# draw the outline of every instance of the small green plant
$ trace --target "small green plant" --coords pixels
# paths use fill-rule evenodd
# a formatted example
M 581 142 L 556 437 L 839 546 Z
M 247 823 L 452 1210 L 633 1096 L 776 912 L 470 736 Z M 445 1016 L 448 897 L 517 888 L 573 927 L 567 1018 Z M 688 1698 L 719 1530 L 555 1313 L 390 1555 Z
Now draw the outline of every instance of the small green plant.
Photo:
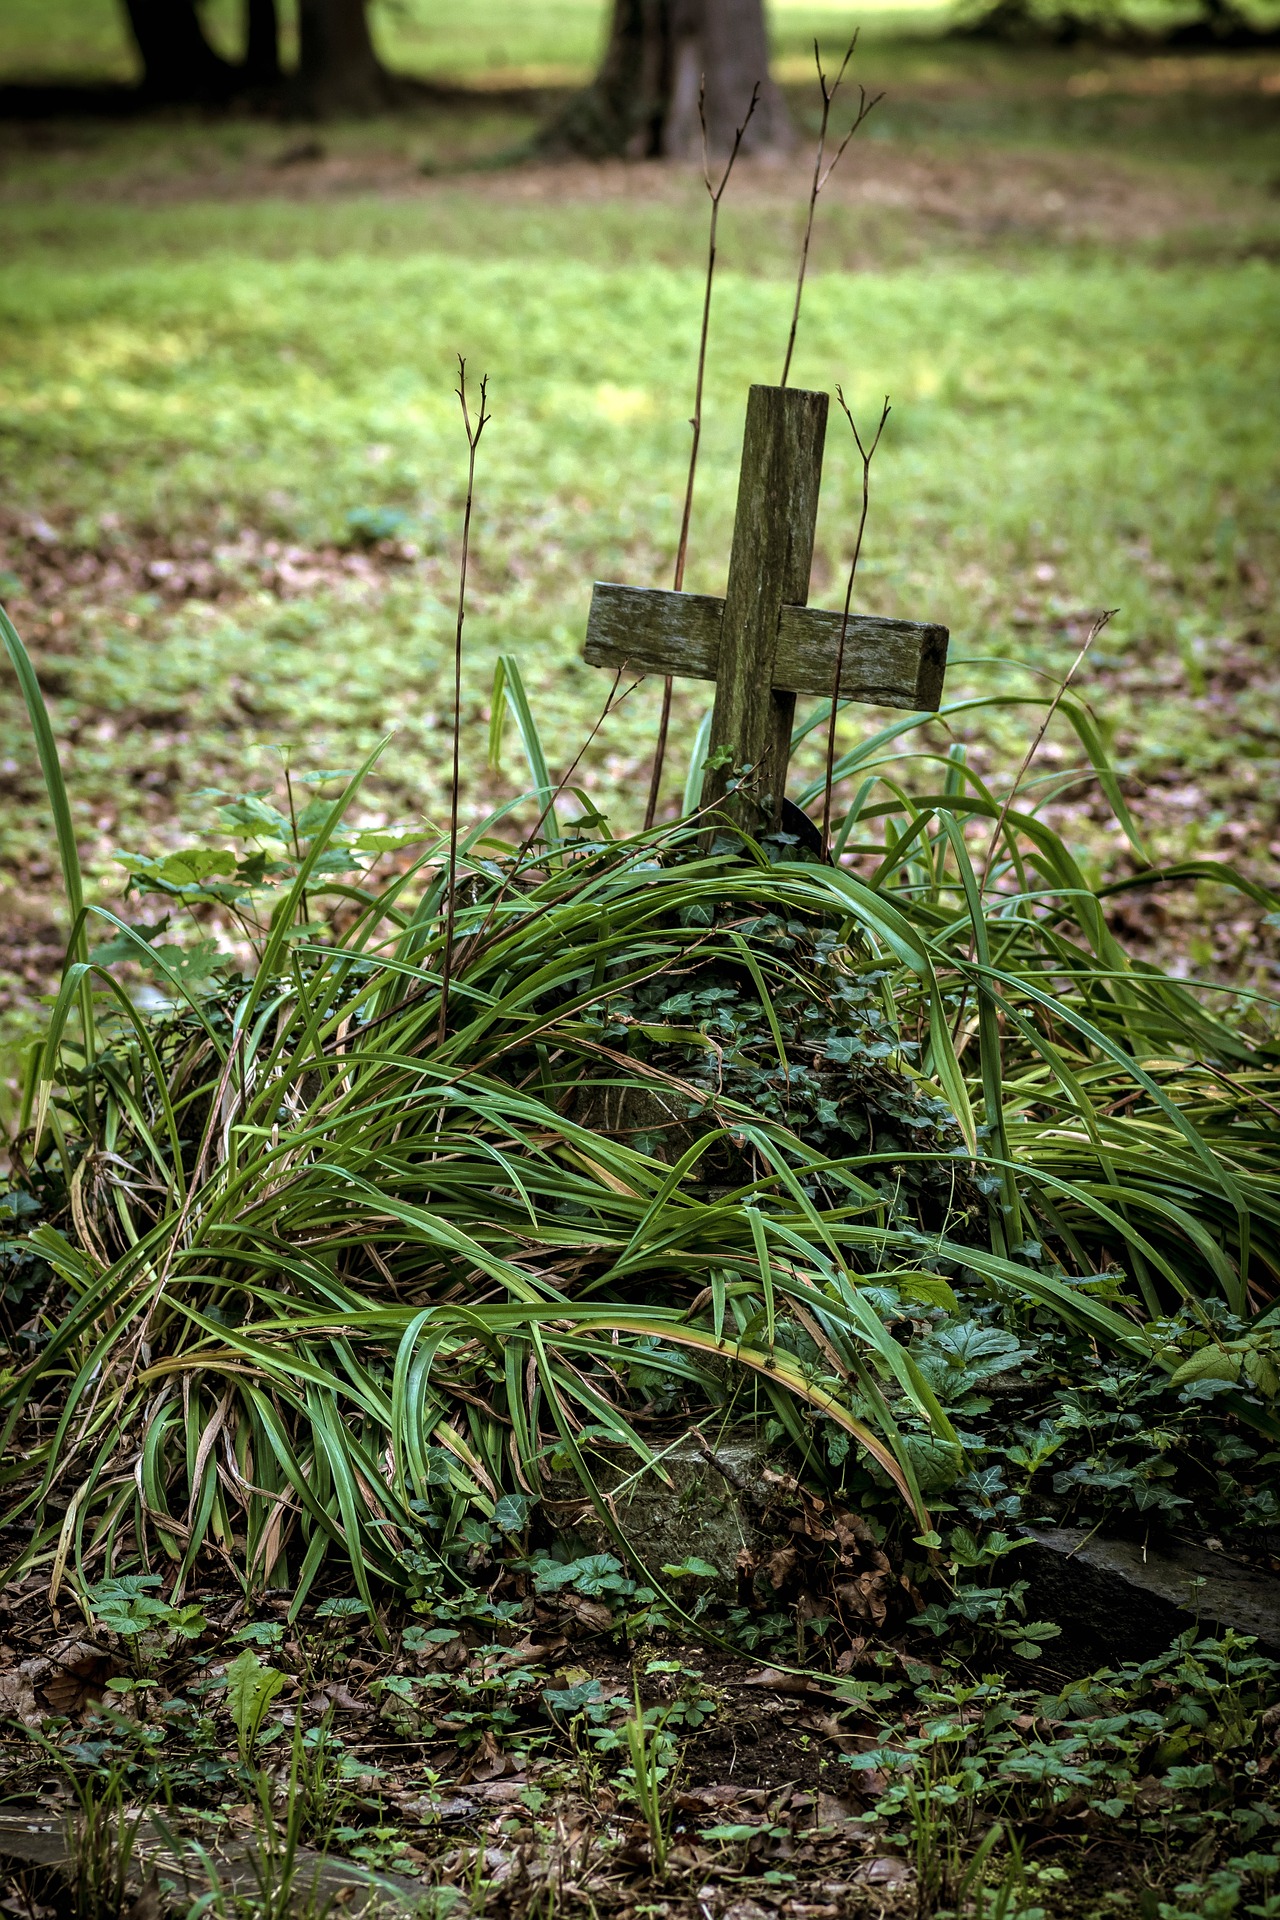
M 267 1711 L 285 1685 L 286 1675 L 265 1664 L 251 1647 L 246 1647 L 227 1668 L 226 1679 L 227 1706 L 235 1728 L 240 1758 L 245 1765 L 251 1761 L 263 1737 L 262 1728 Z
M 659 1877 L 665 1874 L 669 1845 L 666 1783 L 674 1761 L 672 1744 L 666 1733 L 665 1716 L 647 1714 L 641 1703 L 638 1677 L 633 1673 L 633 1705 L 623 1723 L 622 1734 L 629 1763 L 622 1776 L 629 1787 L 648 1833 L 654 1870 Z
M 283 1797 L 283 1809 L 278 1811 L 269 1775 L 259 1769 L 252 1782 L 253 1832 L 245 1854 L 253 1891 L 244 1893 L 225 1879 L 214 1856 L 202 1846 L 195 1849 L 209 1884 L 190 1909 L 187 1920 L 322 1920 L 334 1908 L 335 1894 L 323 1895 L 319 1885 L 319 1859 L 304 1853 L 306 1806 L 299 1789 L 303 1771 L 303 1746 L 301 1730 L 295 1727 Z M 330 1836 L 326 1832 L 318 1839 L 321 1850 Z
M 1005 1855 L 993 1857 L 993 1847 L 1002 1830 L 994 1827 L 965 1867 L 958 1887 L 957 1908 L 969 1920 L 1045 1920 L 1044 1908 L 1029 1903 L 1028 1878 L 1019 1841 L 1011 1832 L 1004 1835 Z
M 1232 1915 L 1248 1916 L 1250 1920 L 1276 1920 L 1280 1913 L 1280 1853 L 1255 1851 L 1229 1858 L 1224 1866 L 1198 1879 L 1179 1882 L 1171 1900 L 1160 1900 L 1155 1907 L 1158 1920 L 1231 1920 Z
M 917 1616 L 915 1624 L 949 1640 L 956 1651 L 967 1654 L 999 1645 L 1005 1646 L 1017 1658 L 1034 1661 L 1042 1658 L 1046 1644 L 1061 1635 L 1062 1628 L 1053 1622 L 1027 1620 L 1025 1598 L 1029 1584 L 1026 1580 L 1014 1580 L 1000 1586 L 959 1585 L 948 1602 L 928 1604 Z
M 1191 1629 L 1151 1662 L 1104 1670 L 1066 1687 L 1055 1697 L 1007 1687 L 998 1678 L 930 1680 L 915 1689 L 915 1712 L 898 1703 L 894 1735 L 872 1750 L 844 1757 L 844 1764 L 881 1776 L 874 1816 L 906 1851 L 921 1853 L 923 1878 L 938 1894 L 954 1883 L 977 1830 L 990 1821 L 1014 1828 L 1027 1821 L 1050 1822 L 1069 1801 L 1086 1810 L 1098 1826 L 1119 1831 L 1132 1819 L 1142 1781 L 1156 1776 L 1164 1789 L 1159 1825 L 1167 1842 L 1207 1833 L 1250 1844 L 1273 1833 L 1278 1816 L 1257 1782 L 1266 1739 L 1264 1713 L 1280 1696 L 1280 1666 L 1258 1655 L 1246 1636 L 1199 1639 Z
M 66 1824 L 67 1845 L 72 1862 L 71 1899 L 73 1920 L 117 1920 L 128 1904 L 128 1892 L 138 1835 L 138 1812 L 127 1805 L 124 1793 L 122 1768 L 117 1767 L 106 1773 L 82 1775 L 67 1771 L 73 1802 Z
M 322 1845 L 359 1798 L 358 1783 L 368 1777 L 371 1768 L 359 1765 L 348 1753 L 343 1742 L 333 1730 L 331 1709 L 319 1723 L 295 1734 L 294 1792 L 301 1811 L 303 1830 L 312 1844 Z
M 142 1676 L 176 1643 L 198 1639 L 208 1626 L 202 1607 L 190 1603 L 174 1607 L 160 1595 L 161 1577 L 155 1574 L 132 1574 L 105 1579 L 85 1589 L 85 1600 L 89 1613 L 99 1626 L 121 1638 L 137 1675 Z

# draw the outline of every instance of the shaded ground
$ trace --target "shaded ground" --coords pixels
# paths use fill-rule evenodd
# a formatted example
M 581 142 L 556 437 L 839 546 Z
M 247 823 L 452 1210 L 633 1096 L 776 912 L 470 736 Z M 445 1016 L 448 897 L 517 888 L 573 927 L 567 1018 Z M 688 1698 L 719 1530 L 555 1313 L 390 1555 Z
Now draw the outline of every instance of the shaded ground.
M 96 1621 L 49 1623 L 43 1578 L 10 1585 L 0 1649 L 0 1698 L 14 1724 L 4 1743 L 9 1806 L 47 1820 L 67 1805 L 66 1781 L 18 1727 L 43 1730 L 73 1766 L 122 1780 L 126 1804 L 167 1804 L 169 1829 L 224 1849 L 264 1844 L 259 1791 L 275 1796 L 282 1830 L 292 1764 L 302 1840 L 373 1871 L 403 1876 L 463 1912 L 498 1915 L 547 1911 L 751 1920 L 776 1913 L 817 1919 L 928 1914 L 959 1885 L 947 1861 L 967 1858 L 987 1827 L 979 1805 L 936 1816 L 924 1838 L 886 1801 L 885 1746 L 910 1747 L 947 1715 L 980 1746 L 984 1724 L 1017 1719 L 1016 1743 L 1047 1758 L 1039 1813 L 1009 1775 L 1005 1811 L 1015 1819 L 1025 1853 L 1020 1874 L 997 1852 L 987 1880 L 1015 1890 L 1009 1913 L 1104 1915 L 1168 1897 L 1189 1872 L 1176 1785 L 1113 1759 L 1109 1785 L 1090 1787 L 1080 1732 L 1051 1703 L 1062 1682 L 1049 1661 L 974 1691 L 956 1670 L 875 1640 L 847 1674 L 804 1677 L 719 1653 L 639 1620 L 619 1642 L 609 1608 L 566 1591 L 558 1602 L 516 1608 L 496 1627 L 480 1595 L 415 1623 L 393 1610 L 381 1645 L 356 1602 L 332 1599 L 290 1625 L 283 1602 L 251 1610 L 223 1593 L 188 1596 L 198 1623 L 181 1646 L 125 1640 Z M 660 1726 L 661 1859 L 614 1730 L 634 1708 L 636 1682 L 651 1723 Z M 235 1659 L 283 1677 L 259 1731 L 239 1752 L 228 1712 L 227 1670 Z M 1177 1718 L 1178 1692 L 1168 1686 L 1112 1698 L 1111 1733 L 1143 1698 Z M 58 1903 L 55 1888 L 11 1869 L 5 1898 L 25 1914 L 34 1891 Z M 1269 1793 L 1272 1758 L 1264 1737 L 1251 1788 L 1261 1808 Z M 1136 1823 L 1122 1824 L 1114 1793 L 1135 1794 Z

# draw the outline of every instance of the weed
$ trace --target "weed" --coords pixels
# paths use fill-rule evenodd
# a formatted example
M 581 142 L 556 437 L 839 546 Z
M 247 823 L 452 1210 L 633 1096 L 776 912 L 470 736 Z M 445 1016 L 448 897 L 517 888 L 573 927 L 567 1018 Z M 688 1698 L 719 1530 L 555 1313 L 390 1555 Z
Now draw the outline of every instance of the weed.
M 633 1704 L 623 1723 L 622 1734 L 629 1763 L 622 1776 L 629 1786 L 647 1831 L 655 1873 L 660 1877 L 665 1873 L 669 1846 L 668 1820 L 666 1805 L 668 1777 L 671 1771 L 671 1746 L 664 1733 L 669 1715 L 663 1714 L 654 1719 L 647 1716 L 640 1699 L 639 1680 L 633 1675 Z
M 227 1706 L 235 1728 L 241 1761 L 246 1765 L 252 1760 L 262 1739 L 263 1723 L 268 1709 L 285 1685 L 285 1674 L 264 1664 L 251 1647 L 245 1647 L 227 1669 L 226 1678 Z
M 84 1590 L 87 1612 L 99 1626 L 118 1636 L 124 1643 L 137 1676 L 143 1677 L 176 1645 L 197 1639 L 208 1625 L 202 1608 L 197 1604 L 173 1605 L 160 1596 L 161 1577 L 154 1574 L 132 1574 L 103 1579 Z
M 1046 1818 L 1069 1801 L 1088 1809 L 1103 1823 L 1131 1818 L 1142 1780 L 1155 1771 L 1168 1789 L 1157 1816 L 1167 1844 L 1178 1845 L 1178 1837 L 1214 1831 L 1248 1845 L 1272 1833 L 1276 1811 L 1257 1796 L 1254 1786 L 1266 1705 L 1275 1697 L 1280 1671 L 1240 1636 L 1198 1640 L 1190 1629 L 1164 1654 L 1149 1662 L 1099 1672 L 1052 1697 L 1010 1688 L 993 1677 L 921 1687 L 915 1730 L 903 1732 L 877 1748 L 844 1758 L 847 1765 L 882 1777 L 875 1817 L 897 1825 L 901 1845 L 930 1850 L 922 1868 L 937 1892 L 955 1882 L 976 1830 L 988 1821 L 1015 1826 Z
M 127 1905 L 132 1866 L 138 1835 L 138 1810 L 126 1804 L 120 1768 L 96 1775 L 68 1774 L 74 1804 L 67 1819 L 67 1843 L 72 1862 L 71 1909 L 75 1920 L 117 1920 Z
M 241 1892 L 222 1871 L 214 1857 L 203 1846 L 193 1849 L 209 1884 L 190 1909 L 189 1920 L 278 1920 L 322 1920 L 333 1906 L 335 1895 L 323 1896 L 319 1882 L 319 1859 L 306 1856 L 303 1845 L 308 1800 L 298 1789 L 306 1770 L 301 1728 L 295 1726 L 281 1812 L 278 1808 L 270 1777 L 260 1770 L 253 1775 L 254 1829 L 244 1854 L 253 1892 Z M 321 1850 L 328 1843 L 329 1831 L 317 1836 Z

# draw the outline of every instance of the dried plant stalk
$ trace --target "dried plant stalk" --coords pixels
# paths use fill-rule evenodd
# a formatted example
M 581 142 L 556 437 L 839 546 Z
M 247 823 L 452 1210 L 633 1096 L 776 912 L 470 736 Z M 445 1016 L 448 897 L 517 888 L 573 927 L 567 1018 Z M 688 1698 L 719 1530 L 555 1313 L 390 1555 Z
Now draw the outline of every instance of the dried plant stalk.
M 860 516 L 846 585 L 832 691 L 832 703 L 828 729 L 823 812 L 821 833 L 824 847 L 829 843 L 837 715 L 852 595 L 868 515 L 870 466 L 891 410 L 888 396 L 884 400 L 878 425 L 869 447 L 864 444 L 844 396 L 842 387 L 837 385 L 837 398 L 852 431 L 862 463 L 862 483 Z
M 695 479 L 701 438 L 704 383 L 712 289 L 717 252 L 717 233 L 719 208 L 746 131 L 756 109 L 762 88 L 757 81 L 744 120 L 736 131 L 730 154 L 717 187 L 713 185 L 710 172 L 704 80 L 700 87 L 699 100 L 704 179 L 711 204 L 707 263 L 696 378 L 691 448 L 673 582 L 674 591 L 682 590 L 687 554 Z M 659 730 L 644 821 L 646 831 L 653 825 L 656 815 L 668 735 L 674 678 L 665 676 Z
M 459 383 L 457 390 L 468 446 L 468 475 L 464 512 L 454 652 L 454 694 L 450 818 L 449 859 L 446 894 L 446 929 L 442 963 L 442 978 L 438 1041 L 443 1041 L 446 1032 L 454 937 L 460 776 L 461 676 L 470 534 L 474 497 L 476 458 L 480 438 L 491 417 L 487 411 L 487 376 L 481 376 L 479 412 L 473 423 L 467 396 L 465 357 L 458 355 Z
M 829 163 L 824 167 L 828 129 L 832 107 L 857 45 L 858 35 L 855 30 L 834 81 L 830 85 L 822 63 L 818 40 L 814 40 L 814 54 L 822 100 L 822 113 L 798 271 L 795 297 L 780 385 L 787 386 L 793 356 L 818 198 L 854 135 L 883 94 L 869 96 L 863 86 L 859 85 L 859 107 L 853 122 Z

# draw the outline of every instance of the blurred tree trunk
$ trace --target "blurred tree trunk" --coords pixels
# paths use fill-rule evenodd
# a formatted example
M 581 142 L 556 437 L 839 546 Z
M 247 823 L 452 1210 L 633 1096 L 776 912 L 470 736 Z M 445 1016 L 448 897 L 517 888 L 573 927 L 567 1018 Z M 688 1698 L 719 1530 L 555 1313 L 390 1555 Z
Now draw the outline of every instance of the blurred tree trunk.
M 590 86 L 573 98 L 544 132 L 540 141 L 545 150 L 602 155 L 692 157 L 702 149 L 697 100 L 700 84 L 705 80 L 708 134 L 712 153 L 725 153 L 745 115 L 755 83 L 761 82 L 761 98 L 744 143 L 744 152 L 786 149 L 791 137 L 785 106 L 768 73 L 768 46 L 762 0 L 614 0 L 609 38 L 599 71 Z
M 279 26 L 276 0 L 245 0 L 245 50 L 242 79 L 249 87 L 272 87 L 279 83 L 281 76 L 279 52 Z
M 205 37 L 193 0 L 124 0 L 129 23 L 144 65 L 143 90 L 149 97 L 162 102 L 190 102 L 225 98 L 234 90 L 238 71 L 215 52 Z
M 342 113 L 363 114 L 379 110 L 392 102 L 393 85 L 375 54 L 368 26 L 365 0 L 298 0 L 299 63 L 295 89 L 300 104 L 308 111 L 322 116 Z

